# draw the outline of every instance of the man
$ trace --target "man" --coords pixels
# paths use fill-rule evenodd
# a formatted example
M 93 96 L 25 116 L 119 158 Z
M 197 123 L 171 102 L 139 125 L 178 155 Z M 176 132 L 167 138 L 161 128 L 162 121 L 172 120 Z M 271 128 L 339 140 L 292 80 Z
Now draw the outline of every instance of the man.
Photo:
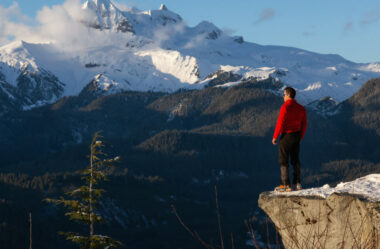
M 281 186 L 276 187 L 275 191 L 291 191 L 289 176 L 289 156 L 292 166 L 293 164 L 293 189 L 297 190 L 301 190 L 300 171 L 300 161 L 299 159 L 300 143 L 303 138 L 306 131 L 307 124 L 306 109 L 295 101 L 296 91 L 290 87 L 285 87 L 283 94 L 284 104 L 282 105 L 273 137 L 272 141 L 273 145 L 277 145 L 277 139 L 281 134 L 279 145 L 279 161 L 281 172 Z

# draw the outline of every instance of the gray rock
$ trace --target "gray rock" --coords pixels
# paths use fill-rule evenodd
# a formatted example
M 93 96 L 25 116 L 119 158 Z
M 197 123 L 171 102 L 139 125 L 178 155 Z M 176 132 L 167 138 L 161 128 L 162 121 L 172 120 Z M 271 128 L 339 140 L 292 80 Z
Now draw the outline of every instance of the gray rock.
M 12 85 L 7 82 L 4 74 L 0 72 L 0 116 L 6 113 L 13 111 L 27 109 L 34 107 L 41 106 L 48 103 L 54 102 L 62 96 L 63 90 L 65 85 L 54 75 L 50 72 L 41 68 L 37 71 L 29 70 L 29 66 L 26 66 L 20 73 L 17 79 L 17 86 Z
M 340 108 L 339 103 L 339 102 L 328 96 L 321 98 L 310 103 L 307 106 L 311 108 L 317 112 L 318 113 L 324 116 L 330 116 L 338 113 Z
M 127 19 L 126 19 L 122 21 L 117 24 L 117 31 L 123 32 L 123 33 L 127 32 L 131 32 L 131 33 L 135 34 L 135 31 L 133 27 Z
M 33 105 L 40 102 L 50 102 L 54 101 L 62 96 L 63 91 L 64 87 L 64 83 L 60 82 L 58 78 L 50 72 L 40 68 L 38 72 L 30 71 L 27 66 L 22 72 L 17 79 L 17 84 L 16 93 L 23 98 L 24 106 Z
M 240 44 L 244 43 L 244 38 L 241 36 L 236 36 L 232 38 L 234 39 L 234 41 Z
M 302 249 L 307 248 L 335 249 L 356 248 L 369 248 L 373 249 L 380 248 L 380 202 L 372 202 L 367 200 L 361 196 L 350 194 L 334 193 L 325 199 L 317 196 L 298 196 L 274 195 L 269 192 L 263 192 L 260 196 L 258 201 L 259 205 L 275 224 L 277 230 L 280 234 L 285 248 L 298 248 Z
M 206 87 L 212 87 L 217 85 L 221 85 L 230 82 L 235 82 L 240 80 L 244 77 L 242 75 L 236 74 L 232 72 L 220 70 L 219 70 L 214 73 L 208 76 L 207 77 L 207 78 L 211 78 L 214 76 L 216 76 L 216 78 L 212 79 L 207 85 Z

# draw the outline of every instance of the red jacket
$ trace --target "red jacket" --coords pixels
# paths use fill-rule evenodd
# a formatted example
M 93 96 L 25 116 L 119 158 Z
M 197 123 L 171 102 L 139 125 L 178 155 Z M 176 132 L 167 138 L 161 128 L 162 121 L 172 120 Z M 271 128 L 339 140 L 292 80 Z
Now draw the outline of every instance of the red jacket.
M 301 141 L 306 131 L 307 123 L 306 111 L 304 107 L 296 102 L 293 98 L 285 102 L 281 107 L 279 116 L 277 122 L 276 128 L 273 137 L 276 140 L 280 134 L 285 133 L 297 132 L 300 131 L 301 133 Z

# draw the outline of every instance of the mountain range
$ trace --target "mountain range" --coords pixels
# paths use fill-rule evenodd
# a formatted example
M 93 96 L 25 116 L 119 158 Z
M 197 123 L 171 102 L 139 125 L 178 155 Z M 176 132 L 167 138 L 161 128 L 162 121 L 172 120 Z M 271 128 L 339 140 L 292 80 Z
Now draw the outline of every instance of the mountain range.
M 100 212 L 107 217 L 108 223 L 96 227 L 97 232 L 111 235 L 124 243 L 124 248 L 203 248 L 181 226 L 172 211 L 171 205 L 175 206 L 184 221 L 210 241 L 218 241 L 215 207 L 214 185 L 218 188 L 225 238 L 232 232 L 237 246 L 247 249 L 247 232 L 243 221 L 248 219 L 262 239 L 266 236 L 266 217 L 257 209 L 257 197 L 260 192 L 273 189 L 279 182 L 279 171 L 277 163 L 277 148 L 271 144 L 276 118 L 282 102 L 282 98 L 272 92 L 277 89 L 268 81 L 254 83 L 248 82 L 227 88 L 209 87 L 199 90 L 184 90 L 173 93 L 126 91 L 119 93 L 99 96 L 91 91 L 91 87 L 77 96 L 65 97 L 52 104 L 24 111 L 4 114 L 0 122 L 0 212 L 2 216 L 0 227 L 0 247 L 13 249 L 27 246 L 28 223 L 26 213 L 33 212 L 34 245 L 40 248 L 75 248 L 58 235 L 58 231 L 87 231 L 69 222 L 64 215 L 63 210 L 41 201 L 48 197 L 56 198 L 81 183 L 79 172 L 87 163 L 88 145 L 94 132 L 102 130 L 108 155 L 120 155 L 121 161 L 109 176 L 110 182 L 105 183 L 106 197 L 101 204 Z M 307 107 L 309 126 L 301 147 L 302 183 L 305 188 L 321 186 L 326 183 L 331 185 L 380 171 L 379 153 L 380 81 L 376 78 L 364 84 L 356 94 L 338 105 L 340 110 L 336 115 L 324 116 Z M 275 236 L 274 230 L 271 234 L 272 243 Z
M 90 33 L 89 37 L 77 35 L 74 40 L 84 40 L 85 45 L 73 42 L 63 45 L 58 41 L 39 43 L 30 43 L 23 41 L 15 41 L 0 48 L 0 92 L 2 107 L 1 113 L 13 110 L 24 110 L 54 102 L 65 96 L 77 96 L 91 83 L 101 95 L 116 93 L 128 90 L 139 91 L 174 92 L 180 89 L 201 89 L 205 87 L 228 87 L 244 82 L 271 79 L 271 83 L 278 82 L 295 87 L 298 91 L 298 100 L 303 104 L 309 104 L 316 101 L 330 99 L 330 105 L 335 105 L 353 95 L 367 80 L 380 76 L 380 63 L 355 63 L 333 54 L 320 54 L 295 48 L 276 46 L 264 46 L 244 41 L 243 37 L 230 36 L 210 22 L 204 21 L 193 27 L 189 27 L 181 17 L 163 5 L 157 10 L 141 11 L 134 8 L 123 12 L 109 0 L 88 0 L 79 9 L 68 11 L 80 29 Z M 227 74 L 232 76 L 217 84 L 218 76 Z M 315 103 L 311 106 L 320 106 Z

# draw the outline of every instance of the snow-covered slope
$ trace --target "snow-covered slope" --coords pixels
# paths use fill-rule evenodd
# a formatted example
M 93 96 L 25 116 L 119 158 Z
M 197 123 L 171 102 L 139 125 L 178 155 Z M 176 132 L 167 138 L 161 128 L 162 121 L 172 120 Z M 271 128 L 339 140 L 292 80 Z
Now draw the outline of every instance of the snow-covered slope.
M 194 27 L 188 27 L 179 15 L 171 11 L 163 4 L 158 10 L 141 11 L 134 9 L 122 12 L 109 0 L 87 0 L 81 8 L 82 13 L 77 21 L 88 28 L 95 35 L 110 37 L 110 41 L 96 43 L 96 37 L 87 41 L 89 45 L 76 48 L 74 43 L 71 49 L 56 43 L 44 44 L 33 44 L 25 42 L 14 42 L 0 48 L 0 72 L 2 76 L 2 89 L 11 88 L 15 91 L 22 86 L 23 90 L 17 94 L 7 91 L 6 96 L 17 98 L 26 93 L 28 100 L 23 100 L 22 106 L 28 108 L 50 102 L 66 95 L 77 95 L 92 81 L 104 93 L 112 93 L 125 90 L 150 91 L 175 91 L 181 88 L 198 89 L 203 87 L 215 76 L 217 71 L 227 71 L 239 75 L 240 79 L 233 82 L 227 82 L 223 85 L 227 87 L 248 79 L 266 79 L 270 77 L 287 85 L 295 87 L 298 91 L 297 99 L 304 105 L 328 96 L 334 101 L 340 102 L 350 97 L 369 79 L 380 76 L 380 64 L 361 64 L 350 62 L 337 55 L 323 55 L 295 48 L 275 46 L 264 46 L 246 42 L 240 37 L 230 37 L 213 24 L 205 21 Z M 30 78 L 40 77 L 29 84 L 20 84 L 21 75 L 26 75 Z
M 347 193 L 360 195 L 372 201 L 376 202 L 380 202 L 380 174 L 373 174 L 362 177 L 350 182 L 340 183 L 335 187 L 331 187 L 327 184 L 323 186 L 318 188 L 314 188 L 306 189 L 299 191 L 295 191 L 284 193 L 272 192 L 273 195 L 288 195 L 293 196 L 291 195 L 302 196 L 319 196 L 325 198 L 329 196 L 334 193 Z

